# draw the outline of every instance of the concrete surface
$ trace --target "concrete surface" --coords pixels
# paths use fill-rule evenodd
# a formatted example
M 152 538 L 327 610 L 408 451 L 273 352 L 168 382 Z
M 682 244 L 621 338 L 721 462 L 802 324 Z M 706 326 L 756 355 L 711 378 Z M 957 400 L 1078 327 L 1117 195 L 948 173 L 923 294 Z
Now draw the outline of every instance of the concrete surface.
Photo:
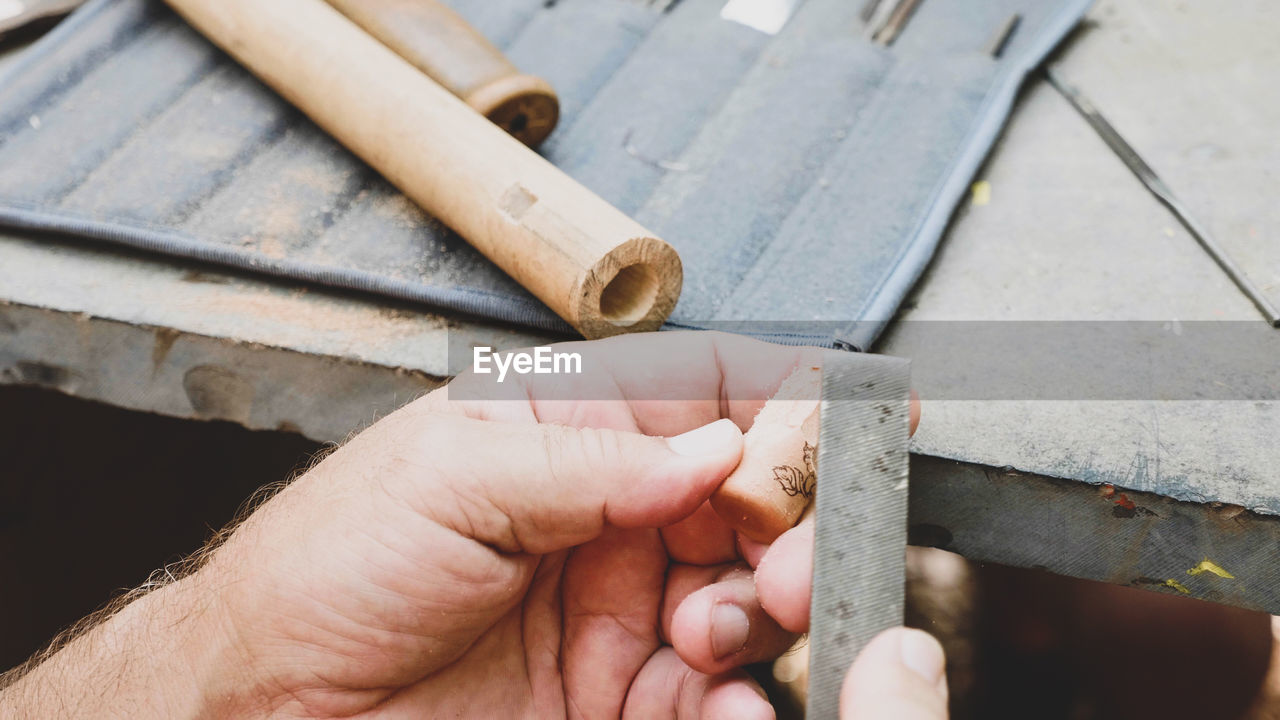
M 1156 202 L 1068 104 L 1046 82 L 1036 82 L 1027 92 L 1002 140 L 978 180 L 989 184 L 989 202 L 962 208 L 932 266 L 878 351 L 912 355 L 902 324 L 918 321 L 1260 320 L 1255 310 L 1163 206 Z M 1280 179 L 1274 128 L 1280 127 L 1280 95 L 1271 90 L 1280 67 L 1280 50 L 1271 31 L 1280 26 L 1280 7 L 1268 2 L 1146 2 L 1103 0 L 1057 62 L 1061 75 L 1081 88 L 1273 299 L 1280 299 Z M 1047 475 L 1143 490 L 1185 500 L 1222 502 L 1280 514 L 1280 407 L 1274 402 L 956 402 L 926 403 L 916 451 Z

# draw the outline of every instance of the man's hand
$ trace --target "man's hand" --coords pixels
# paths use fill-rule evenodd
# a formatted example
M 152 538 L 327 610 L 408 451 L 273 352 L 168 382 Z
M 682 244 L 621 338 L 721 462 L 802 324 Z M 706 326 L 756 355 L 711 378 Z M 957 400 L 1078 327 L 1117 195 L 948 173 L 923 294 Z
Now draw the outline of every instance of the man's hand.
M 812 531 L 797 527 L 768 549 L 735 537 L 705 501 L 741 459 L 742 434 L 762 402 L 809 350 L 773 346 L 730 336 L 697 333 L 633 336 L 595 344 L 591 356 L 608 366 L 591 369 L 579 401 L 564 390 L 565 377 L 521 376 L 500 389 L 471 375 L 406 407 L 365 431 L 253 513 L 197 573 L 143 598 L 45 663 L 0 697 L 0 706 L 39 696 L 83 713 L 145 716 L 454 717 L 773 717 L 759 687 L 736 667 L 779 655 L 807 625 L 808 577 L 798 575 L 810 562 Z M 85 703 L 72 681 L 86 660 L 109 679 L 91 687 L 99 704 Z M 946 687 L 928 668 L 921 681 L 889 686 L 907 692 Z M 847 686 L 876 688 L 889 680 L 855 669 Z M 905 668 L 926 666 L 903 640 L 892 647 Z

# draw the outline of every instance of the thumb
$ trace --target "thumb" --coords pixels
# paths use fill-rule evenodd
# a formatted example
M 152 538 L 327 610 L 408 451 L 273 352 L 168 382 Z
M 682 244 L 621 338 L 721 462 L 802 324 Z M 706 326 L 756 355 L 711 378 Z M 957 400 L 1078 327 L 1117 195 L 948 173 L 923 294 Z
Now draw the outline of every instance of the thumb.
M 944 654 L 941 645 L 930 635 L 918 629 L 894 628 L 880 634 L 861 652 L 846 677 L 841 691 L 840 716 L 842 720 L 944 720 L 948 717 Z
M 434 460 L 445 482 L 440 489 L 455 495 L 461 502 L 432 502 L 424 511 L 454 530 L 506 552 L 545 553 L 586 542 L 598 536 L 607 524 L 625 528 L 666 526 L 692 514 L 736 467 L 742 454 L 742 433 L 730 420 L 720 420 L 675 437 L 659 438 L 638 433 L 547 424 L 531 425 L 500 423 L 450 417 L 436 425 L 444 437 L 431 438 L 431 444 L 446 451 Z

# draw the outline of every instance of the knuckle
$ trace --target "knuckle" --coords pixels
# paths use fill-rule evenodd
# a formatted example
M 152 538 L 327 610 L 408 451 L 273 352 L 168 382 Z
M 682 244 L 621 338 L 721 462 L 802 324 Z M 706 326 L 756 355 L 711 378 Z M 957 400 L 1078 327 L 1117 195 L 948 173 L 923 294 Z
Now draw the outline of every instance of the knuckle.
M 589 428 L 578 430 L 560 426 L 555 431 L 547 433 L 548 456 L 555 460 L 561 472 L 568 472 L 572 469 L 590 475 L 596 475 L 618 468 L 625 456 L 622 440 L 619 433 L 611 430 Z

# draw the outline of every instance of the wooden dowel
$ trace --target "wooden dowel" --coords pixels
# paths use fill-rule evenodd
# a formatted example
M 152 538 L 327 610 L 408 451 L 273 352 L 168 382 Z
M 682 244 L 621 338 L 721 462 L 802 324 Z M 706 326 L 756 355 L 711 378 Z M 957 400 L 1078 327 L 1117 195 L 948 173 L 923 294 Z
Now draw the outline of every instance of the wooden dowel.
M 674 249 L 484 118 L 322 0 L 166 0 L 177 12 L 425 209 L 461 235 L 588 338 L 658 328 L 676 305 L 682 280 L 681 264 Z
M 822 374 L 820 364 L 802 363 L 782 384 L 776 394 L 764 404 L 744 438 L 743 456 L 737 468 L 711 497 L 712 506 L 727 524 L 757 542 L 770 543 L 797 522 L 812 499 L 815 487 L 820 398 Z
M 334 7 L 370 34 L 507 132 L 531 147 L 537 147 L 555 128 L 559 114 L 558 99 L 552 87 L 541 78 L 521 73 L 502 53 L 455 11 L 437 0 L 326 0 Z

